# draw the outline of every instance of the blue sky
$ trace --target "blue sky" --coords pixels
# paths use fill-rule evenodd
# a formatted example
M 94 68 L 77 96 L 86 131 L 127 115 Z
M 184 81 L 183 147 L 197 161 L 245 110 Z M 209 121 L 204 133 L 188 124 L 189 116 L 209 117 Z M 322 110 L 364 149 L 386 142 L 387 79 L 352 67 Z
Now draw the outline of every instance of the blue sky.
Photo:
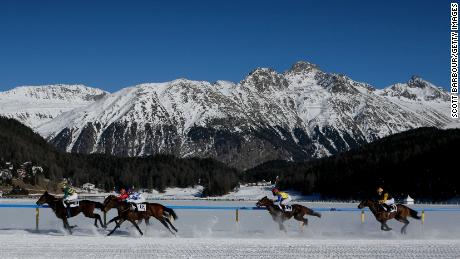
M 348 74 L 353 79 L 366 82 L 380 88 L 396 82 L 406 82 L 414 73 L 440 86 L 448 87 L 450 48 L 449 41 L 450 1 L 283 1 L 238 1 L 85 1 L 40 1 L 2 0 L 0 4 L 0 91 L 20 85 L 56 83 L 80 83 L 113 91 L 123 87 L 145 82 L 160 82 L 182 77 L 191 79 L 212 81 L 219 80 L 241 81 L 255 67 L 271 67 L 281 72 L 286 70 L 296 61 L 305 60 L 319 65 L 324 71 Z

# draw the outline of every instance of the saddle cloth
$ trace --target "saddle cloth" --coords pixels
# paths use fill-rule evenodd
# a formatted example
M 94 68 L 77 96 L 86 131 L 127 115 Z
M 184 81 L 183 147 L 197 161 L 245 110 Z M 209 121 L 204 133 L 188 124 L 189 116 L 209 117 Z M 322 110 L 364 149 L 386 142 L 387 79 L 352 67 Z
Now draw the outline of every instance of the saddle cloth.
M 396 204 L 393 204 L 389 207 L 392 208 L 388 211 L 385 207 L 382 206 L 384 212 L 390 213 L 397 212 L 397 208 Z
M 69 205 L 71 208 L 76 207 L 80 206 L 79 205 L 79 200 L 76 200 L 72 201 L 68 201 Z M 66 202 L 63 201 L 64 206 L 67 207 L 67 206 Z
M 392 204 L 391 206 L 391 210 L 388 212 L 392 213 L 390 212 L 396 212 L 397 211 L 397 207 L 396 204 Z
M 284 210 L 285 212 L 289 212 L 292 211 L 292 206 L 290 205 L 284 205 Z
M 147 206 L 146 205 L 145 203 L 131 203 L 131 206 L 132 210 L 136 210 L 137 208 L 137 211 L 146 211 Z

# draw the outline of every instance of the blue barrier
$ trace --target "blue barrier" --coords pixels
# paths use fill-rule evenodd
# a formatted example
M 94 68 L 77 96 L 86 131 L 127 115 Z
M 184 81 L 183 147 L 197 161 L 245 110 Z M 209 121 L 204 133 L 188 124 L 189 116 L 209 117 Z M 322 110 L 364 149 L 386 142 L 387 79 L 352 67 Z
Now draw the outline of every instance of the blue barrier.
M 0 204 L 0 208 L 49 208 L 49 206 L 45 205 L 41 206 L 34 204 Z

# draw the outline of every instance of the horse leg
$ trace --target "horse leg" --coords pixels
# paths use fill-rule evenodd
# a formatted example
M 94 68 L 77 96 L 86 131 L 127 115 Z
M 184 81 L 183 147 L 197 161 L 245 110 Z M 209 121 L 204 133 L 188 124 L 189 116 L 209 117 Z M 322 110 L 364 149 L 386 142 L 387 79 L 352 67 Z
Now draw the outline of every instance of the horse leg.
M 283 222 L 280 221 L 278 224 L 279 224 L 279 227 L 280 231 L 285 231 L 283 232 L 287 233 L 287 231 L 283 223 Z
M 390 231 L 393 229 L 391 228 L 387 225 L 386 221 L 385 220 L 384 224 L 386 229 L 386 231 Z
M 400 222 L 401 222 L 405 225 L 401 228 L 401 234 L 406 234 L 406 229 L 409 223 L 411 223 L 406 219 L 408 218 L 397 217 L 399 218 L 394 218 Z
M 84 216 L 90 218 L 94 218 L 94 225 L 97 229 L 98 227 L 97 220 L 99 219 L 100 223 L 101 221 L 101 226 L 103 226 L 100 215 L 92 212 L 83 212 Z
M 385 222 L 386 221 L 380 221 L 381 225 L 381 230 L 385 231 L 389 231 L 388 227 Z
M 120 222 L 117 222 L 115 228 L 111 231 L 109 232 L 107 236 L 109 236 L 113 233 L 114 233 L 115 230 L 121 226 L 121 225 L 124 221 L 124 219 L 121 219 Z M 119 217 L 118 215 L 117 217 Z
M 98 219 L 101 226 L 101 227 L 105 228 L 105 227 L 102 221 L 102 217 L 98 214 L 94 214 L 97 215 L 97 219 Z
M 175 234 L 170 228 L 164 219 L 165 218 L 157 218 L 174 236 Z
M 299 214 L 295 214 L 297 215 L 294 215 L 294 219 L 298 220 L 298 221 L 302 222 L 302 226 L 304 226 L 308 225 L 308 219 L 304 218 L 303 215 Z
M 66 217 L 65 217 L 61 220 L 63 220 L 63 224 L 65 229 L 67 229 L 67 231 L 68 231 L 70 235 L 72 235 L 72 231 L 70 226 Z
M 102 222 L 101 216 L 99 214 L 95 213 L 93 214 L 95 218 L 95 225 L 98 229 L 98 226 L 97 221 L 99 221 L 99 222 L 102 228 L 103 226 L 104 228 L 104 224 Z
M 143 235 L 143 233 L 139 227 L 135 220 L 131 219 L 128 220 L 134 225 L 141 235 Z
M 110 220 L 108 221 L 110 222 L 107 222 L 106 226 L 110 224 L 110 223 L 120 219 L 122 217 L 119 216 L 117 216 L 115 217 Z M 116 222 L 117 225 L 122 224 L 118 222 L 119 223 Z
M 175 232 L 179 232 L 178 231 L 175 227 L 171 222 L 169 218 L 167 217 L 164 218 L 165 220 L 171 227 Z

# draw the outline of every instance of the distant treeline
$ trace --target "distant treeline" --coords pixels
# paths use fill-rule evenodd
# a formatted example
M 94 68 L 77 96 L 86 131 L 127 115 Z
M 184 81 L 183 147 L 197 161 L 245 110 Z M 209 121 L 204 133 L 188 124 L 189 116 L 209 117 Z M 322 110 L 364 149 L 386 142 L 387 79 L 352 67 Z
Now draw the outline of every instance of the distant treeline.
M 282 189 L 294 189 L 306 194 L 320 194 L 323 198 L 346 199 L 356 199 L 372 195 L 377 185 L 381 185 L 397 197 L 410 195 L 417 199 L 442 200 L 460 196 L 460 175 L 457 171 L 458 159 L 458 149 L 460 145 L 460 129 L 441 130 L 434 128 L 421 128 L 393 135 L 362 146 L 356 149 L 329 157 L 300 163 L 281 161 L 273 161 L 265 163 L 242 173 L 215 160 L 194 158 L 182 159 L 166 155 L 137 158 L 118 157 L 98 154 L 88 155 L 63 153 L 58 151 L 30 129 L 15 120 L 0 117 L 0 162 L 13 162 L 16 166 L 28 160 L 43 167 L 45 176 L 53 182 L 57 182 L 64 177 L 72 179 L 74 185 L 80 186 L 88 181 L 107 191 L 122 185 L 133 186 L 140 188 L 163 190 L 167 187 L 187 187 L 199 184 L 204 186 L 204 196 L 222 195 L 232 190 L 240 183 L 265 180 L 272 181 L 278 176 L 280 180 L 278 184 Z
M 265 179 L 275 179 L 276 175 L 280 177 L 279 185 L 283 189 L 294 189 L 306 194 L 318 193 L 325 198 L 355 199 L 372 195 L 377 185 L 382 185 L 394 195 L 401 198 L 407 195 L 420 199 L 443 200 L 460 196 L 460 176 L 458 169 L 460 138 L 460 129 L 441 130 L 434 128 L 420 128 L 384 138 L 353 150 L 322 159 L 299 163 L 280 161 L 272 161 L 258 166 L 245 172 L 244 180 L 250 182 Z
M 0 117 L 0 162 L 12 162 L 16 167 L 25 162 L 30 161 L 43 167 L 45 176 L 53 182 L 58 182 L 64 177 L 71 179 L 74 185 L 79 186 L 87 182 L 95 183 L 97 187 L 107 190 L 111 190 L 122 185 L 149 189 L 154 188 L 161 191 L 168 187 L 186 187 L 200 184 L 205 187 L 203 194 L 205 196 L 221 195 L 230 191 L 238 185 L 239 173 L 236 169 L 231 168 L 220 162 L 210 159 L 200 159 L 196 158 L 182 159 L 167 155 L 159 155 L 147 157 L 128 158 L 97 154 L 89 155 L 63 153 L 58 151 L 40 136 L 27 127 L 15 120 Z

